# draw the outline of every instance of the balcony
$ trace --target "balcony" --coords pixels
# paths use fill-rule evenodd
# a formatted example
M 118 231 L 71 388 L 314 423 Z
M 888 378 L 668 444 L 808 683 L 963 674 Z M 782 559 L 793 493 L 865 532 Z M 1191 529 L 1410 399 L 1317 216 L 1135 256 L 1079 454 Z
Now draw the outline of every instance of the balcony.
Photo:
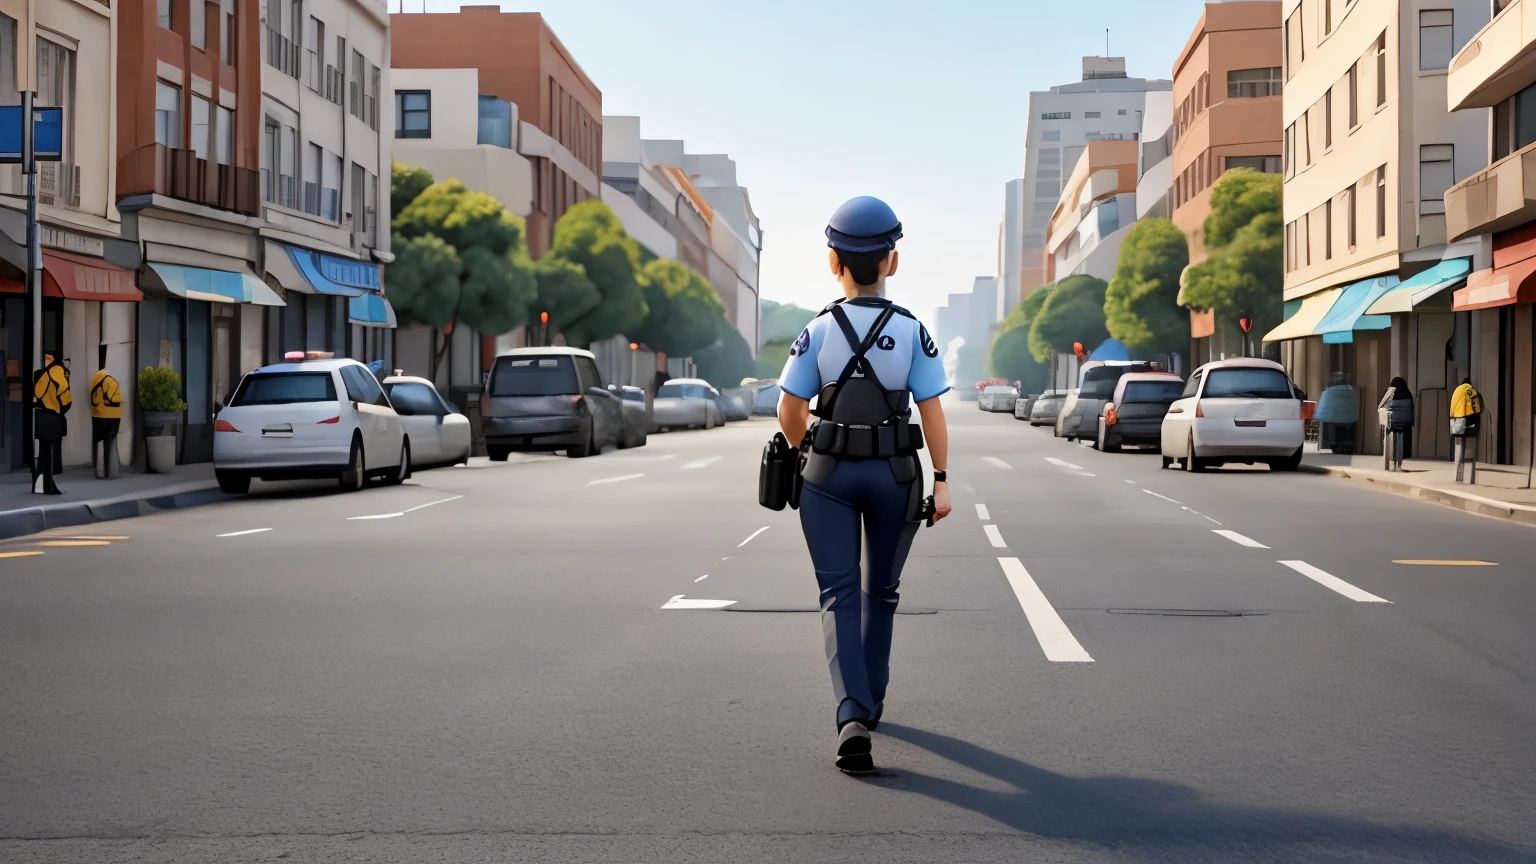
M 297 44 L 270 26 L 266 26 L 263 30 L 266 52 L 266 60 L 267 64 L 296 79 L 301 77 L 302 69 L 301 46 Z
M 1499 161 L 1448 190 L 1445 197 L 1447 239 L 1454 241 L 1478 234 L 1504 231 L 1536 219 L 1536 144 L 1532 144 Z
M 1451 110 L 1491 107 L 1507 99 L 1536 80 L 1536 0 L 1512 0 L 1452 59 L 1448 76 L 1448 103 Z
M 154 193 L 215 208 L 253 215 L 259 211 L 259 173 L 254 170 L 225 165 L 198 158 L 193 150 L 168 148 L 157 144 L 140 148 L 119 158 L 119 195 Z

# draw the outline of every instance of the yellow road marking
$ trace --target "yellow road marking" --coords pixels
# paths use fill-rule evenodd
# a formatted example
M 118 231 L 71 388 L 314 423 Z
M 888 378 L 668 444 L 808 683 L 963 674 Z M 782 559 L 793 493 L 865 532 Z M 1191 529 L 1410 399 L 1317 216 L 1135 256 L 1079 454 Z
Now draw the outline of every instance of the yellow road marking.
M 1404 559 L 1402 560 L 1393 560 L 1392 563 L 1400 565 L 1423 566 L 1444 566 L 1467 567 L 1498 566 L 1497 562 L 1491 562 L 1479 560 L 1445 560 L 1423 559 Z
M 110 546 L 111 542 L 103 540 L 51 540 L 38 542 L 36 545 L 47 547 L 81 547 Z
M 126 541 L 132 538 L 126 535 L 55 535 L 60 539 L 102 541 Z
M 0 559 L 11 558 L 38 556 L 45 554 L 43 551 L 33 550 L 28 551 L 10 552 L 0 552 Z

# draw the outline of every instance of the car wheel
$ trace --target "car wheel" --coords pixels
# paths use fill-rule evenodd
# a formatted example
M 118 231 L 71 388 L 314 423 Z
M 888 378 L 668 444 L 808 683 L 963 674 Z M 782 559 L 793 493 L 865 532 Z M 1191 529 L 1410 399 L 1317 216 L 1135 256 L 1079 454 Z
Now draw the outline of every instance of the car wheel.
M 497 462 L 503 462 L 507 461 L 510 452 L 509 448 L 501 447 L 487 447 L 488 458 L 492 461 Z M 466 454 L 465 462 L 469 456 Z
M 242 495 L 248 493 L 252 478 L 249 474 L 233 471 L 216 471 L 216 477 L 221 492 L 234 495 Z
M 1170 469 L 1173 466 L 1174 458 L 1164 455 L 1160 457 L 1161 463 L 1161 469 L 1166 470 Z
M 403 440 L 399 458 L 399 462 L 395 471 L 388 479 L 389 485 L 400 485 L 411 476 L 410 450 L 408 440 Z
M 594 431 L 590 429 L 585 441 L 581 446 L 566 449 L 568 458 L 585 458 L 593 455 L 596 450 L 594 438 Z
M 639 435 L 635 447 L 644 447 L 647 443 L 647 433 L 642 431 Z
M 1270 461 L 1270 466 L 1273 471 L 1280 471 L 1293 472 L 1299 470 L 1303 459 L 1303 449 L 1299 448 L 1290 456 Z
M 366 478 L 364 452 L 361 442 L 354 440 L 349 457 L 348 466 L 339 476 L 339 486 L 346 491 L 361 491 L 366 484 Z
M 1196 456 L 1195 446 L 1192 437 L 1188 440 L 1186 455 L 1184 462 L 1184 470 L 1188 472 L 1196 473 L 1205 472 L 1206 464 Z

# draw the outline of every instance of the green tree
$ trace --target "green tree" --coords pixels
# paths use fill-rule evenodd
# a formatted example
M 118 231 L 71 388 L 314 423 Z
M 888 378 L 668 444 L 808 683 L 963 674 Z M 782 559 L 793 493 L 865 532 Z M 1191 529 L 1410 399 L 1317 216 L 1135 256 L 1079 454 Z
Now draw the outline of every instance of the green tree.
M 743 379 L 755 377 L 756 365 L 749 346 L 734 326 L 722 320 L 720 338 L 713 344 L 692 353 L 699 376 L 719 389 L 738 387 Z
M 434 178 L 426 169 L 396 162 L 392 167 L 391 200 L 391 217 L 400 213 L 425 190 L 433 184 Z
M 1030 349 L 1029 340 L 1031 325 L 1051 293 L 1052 286 L 1046 285 L 1037 288 L 1024 298 L 1003 321 L 989 351 L 988 368 L 993 376 L 1019 381 L 1028 393 L 1043 389 L 1048 376 L 1048 368 L 1034 357 Z
M 725 306 L 710 284 L 686 266 L 674 260 L 656 259 L 643 267 L 644 293 L 648 314 L 631 336 L 669 357 L 686 357 L 719 340 L 724 322 Z
M 536 310 L 530 314 L 529 324 L 539 323 L 539 313 L 549 313 L 551 329 L 559 329 L 560 323 L 579 320 L 602 303 L 602 295 L 588 278 L 584 267 L 557 255 L 547 254 L 534 263 L 538 292 L 535 304 Z
M 1186 269 L 1180 301 L 1187 308 L 1215 311 L 1220 327 L 1245 314 L 1255 318 L 1254 332 L 1261 333 L 1281 322 L 1283 314 L 1283 228 L 1280 195 L 1281 177 L 1239 168 L 1224 175 L 1212 191 L 1212 212 L 1206 221 L 1204 230 L 1208 259 Z
M 581 266 L 587 278 L 602 297 L 599 303 L 571 318 L 560 317 L 550 308 L 551 324 L 564 333 L 569 344 L 582 345 L 612 337 L 640 325 L 648 311 L 644 294 L 640 245 L 625 232 L 617 217 L 608 206 L 595 198 L 573 205 L 556 223 L 553 244 L 549 254 Z
M 1029 342 L 1031 353 L 1040 363 L 1048 363 L 1056 353 L 1072 353 L 1074 342 L 1079 342 L 1089 351 L 1109 337 L 1104 311 L 1108 283 L 1088 275 L 1075 275 L 1058 282 L 1031 324 Z
M 792 343 L 815 316 L 817 312 L 792 304 L 782 304 L 769 300 L 762 300 L 761 305 L 761 331 L 763 343 L 776 342 Z
M 527 251 L 524 222 L 490 196 L 468 190 L 461 182 L 451 180 L 432 184 L 403 207 L 394 220 L 396 259 L 386 279 L 396 311 L 439 328 L 457 320 L 490 336 L 506 332 L 527 319 L 529 309 L 537 294 L 537 284 Z M 402 182 L 400 194 L 403 199 L 420 176 L 411 172 L 395 172 Z
M 756 376 L 760 379 L 777 379 L 782 372 L 789 356 L 792 340 L 766 342 L 760 347 L 756 363 Z
M 1180 276 L 1189 263 L 1188 243 L 1183 233 L 1170 219 L 1152 218 L 1138 221 L 1129 229 L 1121 248 L 1115 272 L 1107 288 L 1104 311 L 1109 335 L 1125 344 L 1134 356 L 1149 356 L 1160 353 L 1184 353 L 1189 345 L 1189 314 L 1178 306 Z

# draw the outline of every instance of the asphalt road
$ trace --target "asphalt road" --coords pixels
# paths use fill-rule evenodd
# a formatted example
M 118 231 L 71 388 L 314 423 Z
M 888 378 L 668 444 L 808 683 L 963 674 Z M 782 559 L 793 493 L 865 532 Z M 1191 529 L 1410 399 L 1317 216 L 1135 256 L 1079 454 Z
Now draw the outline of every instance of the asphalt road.
M 755 505 L 756 458 L 770 424 L 654 436 L 644 450 L 419 473 L 410 485 L 342 495 L 314 486 L 259 487 L 248 499 L 0 544 L 0 859 L 7 862 L 318 861 L 782 862 L 786 861 L 1536 862 L 1536 529 L 1362 489 L 1333 478 L 1226 469 L 1199 476 L 1161 470 L 1151 454 L 1098 454 L 969 403 L 952 403 L 954 517 L 920 534 L 905 576 L 885 722 L 874 740 L 880 775 L 854 780 L 833 769 L 833 713 L 811 571 L 794 512 L 772 513 Z M 1393 561 L 1475 559 L 1495 566 L 1427 566 Z

